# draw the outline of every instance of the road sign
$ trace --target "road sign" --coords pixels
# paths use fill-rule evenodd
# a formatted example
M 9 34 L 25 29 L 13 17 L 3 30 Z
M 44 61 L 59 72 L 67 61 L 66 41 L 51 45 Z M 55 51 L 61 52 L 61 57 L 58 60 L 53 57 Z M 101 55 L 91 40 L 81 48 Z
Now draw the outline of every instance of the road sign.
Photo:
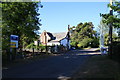
M 18 36 L 16 35 L 11 35 L 10 38 L 11 43 L 10 46 L 12 48 L 18 48 Z
M 16 42 L 11 42 L 10 47 L 12 48 L 16 48 Z

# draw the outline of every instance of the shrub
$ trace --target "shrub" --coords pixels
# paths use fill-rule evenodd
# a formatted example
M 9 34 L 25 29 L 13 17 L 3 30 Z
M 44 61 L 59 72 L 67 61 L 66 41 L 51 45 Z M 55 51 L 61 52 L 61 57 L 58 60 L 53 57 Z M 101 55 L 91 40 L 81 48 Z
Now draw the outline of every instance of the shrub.
M 41 50 L 42 53 L 43 49 L 44 51 L 46 47 L 44 45 L 40 44 L 40 46 L 39 46 Z

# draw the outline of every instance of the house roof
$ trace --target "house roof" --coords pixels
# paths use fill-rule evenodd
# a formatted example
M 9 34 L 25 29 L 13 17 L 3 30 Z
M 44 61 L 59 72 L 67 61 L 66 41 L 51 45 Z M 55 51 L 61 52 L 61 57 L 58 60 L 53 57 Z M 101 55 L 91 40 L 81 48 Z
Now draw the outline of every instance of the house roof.
M 60 32 L 58 33 L 52 33 L 55 38 L 54 42 L 55 41 L 59 41 L 66 37 L 67 33 L 68 32 Z
M 54 33 L 46 32 L 47 34 L 51 39 L 50 38 L 49 42 L 57 42 L 63 39 L 67 36 L 67 32 L 62 32 Z
M 54 40 L 55 39 L 52 33 L 48 32 L 47 33 L 51 38 L 51 40 Z

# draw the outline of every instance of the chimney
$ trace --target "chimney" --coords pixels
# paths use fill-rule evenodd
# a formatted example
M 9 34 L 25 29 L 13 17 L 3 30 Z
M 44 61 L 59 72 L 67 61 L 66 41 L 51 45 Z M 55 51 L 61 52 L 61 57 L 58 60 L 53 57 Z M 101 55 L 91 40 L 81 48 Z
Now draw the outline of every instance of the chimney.
M 70 25 L 68 25 L 68 33 L 70 30 Z

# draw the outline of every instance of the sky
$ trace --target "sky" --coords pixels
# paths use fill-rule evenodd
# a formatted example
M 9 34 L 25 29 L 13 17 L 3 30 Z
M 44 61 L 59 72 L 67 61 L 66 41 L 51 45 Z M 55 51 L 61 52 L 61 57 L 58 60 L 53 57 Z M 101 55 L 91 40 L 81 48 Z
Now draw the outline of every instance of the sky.
M 93 24 L 95 28 L 96 31 L 97 29 L 97 28 L 100 23 L 101 17 L 100 18 L 100 13 L 105 14 L 103 13 L 107 13 L 109 12 L 109 8 L 107 6 L 108 2 L 42 2 L 43 8 L 40 8 L 39 10 L 40 16 L 38 17 L 42 20 L 41 21 L 42 26 L 40 26 L 40 32 L 43 32 L 45 30 L 48 32 L 56 33 L 57 32 L 66 32 L 69 24 L 72 28 L 72 26 L 77 26 L 81 21 L 82 23 L 89 22 L 93 22 Z

